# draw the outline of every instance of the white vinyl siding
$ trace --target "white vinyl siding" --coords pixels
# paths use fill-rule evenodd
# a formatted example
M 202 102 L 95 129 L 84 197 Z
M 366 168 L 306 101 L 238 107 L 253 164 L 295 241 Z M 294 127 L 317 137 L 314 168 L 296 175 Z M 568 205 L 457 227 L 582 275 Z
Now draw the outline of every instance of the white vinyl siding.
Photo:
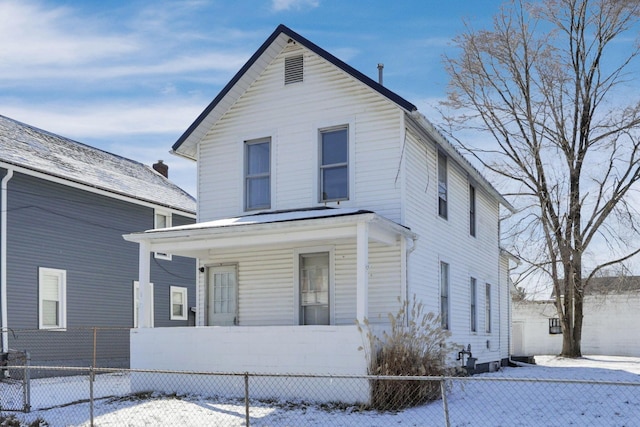
M 272 142 L 271 189 L 271 210 L 279 210 L 324 205 L 318 193 L 318 131 L 332 126 L 349 125 L 349 200 L 327 202 L 327 206 L 354 207 L 369 209 L 396 221 L 400 221 L 400 186 L 397 178 L 402 146 L 402 125 L 403 113 L 385 97 L 372 91 L 314 54 L 298 46 L 287 47 L 266 69 L 206 135 L 199 146 L 198 178 L 199 222 L 236 216 L 244 212 L 242 173 L 238 171 L 243 163 L 242 151 L 237 148 L 242 141 L 271 134 Z M 283 85 L 284 57 L 304 52 L 304 84 Z
M 45 268 L 40 267 L 39 270 L 39 329 L 61 329 L 66 328 L 66 271 L 57 269 Z
M 185 287 L 170 286 L 170 310 L 171 308 L 170 319 L 173 320 L 187 320 L 188 316 L 187 297 L 187 288 Z

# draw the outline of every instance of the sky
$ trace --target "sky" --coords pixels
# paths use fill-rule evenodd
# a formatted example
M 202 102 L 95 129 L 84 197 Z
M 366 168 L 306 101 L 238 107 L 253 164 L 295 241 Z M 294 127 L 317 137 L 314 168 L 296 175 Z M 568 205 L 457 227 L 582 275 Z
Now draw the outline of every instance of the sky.
M 568 359 L 552 356 L 535 356 L 536 364 L 513 368 L 503 368 L 497 372 L 459 378 L 452 382 L 447 395 L 447 408 L 451 425 L 460 426 L 537 426 L 542 425 L 637 426 L 640 415 L 640 359 L 632 357 L 590 356 L 577 359 Z M 245 407 L 242 399 L 193 395 L 180 396 L 155 394 L 146 398 L 134 396 L 119 398 L 113 396 L 127 396 L 131 391 L 129 374 L 97 374 L 93 392 L 96 399 L 93 412 L 97 426 L 146 426 L 150 425 L 213 426 L 244 426 Z M 350 407 L 331 410 L 311 404 L 280 404 L 274 400 L 263 402 L 251 400 L 249 410 L 251 426 L 295 425 L 316 426 L 338 425 L 345 426 L 387 426 L 444 425 L 443 405 L 441 399 L 425 405 L 394 412 L 358 411 Z M 31 380 L 31 413 L 3 412 L 30 423 L 39 417 L 47 421 L 51 427 L 74 425 L 89 425 L 88 381 L 86 376 L 64 377 Z M 10 403 L 12 393 L 21 391 L 17 382 L 7 382 L 0 382 L 0 401 L 8 408 L 19 406 L 20 397 L 15 403 Z M 179 384 L 175 377 L 167 377 L 167 384 Z M 250 393 L 252 382 L 258 380 L 250 376 Z
M 0 89 L 0 114 L 54 133 L 149 165 L 160 159 L 169 165 L 169 178 L 194 196 L 196 192 L 195 163 L 169 154 L 172 145 L 280 23 L 287 26 L 372 78 L 377 79 L 377 63 L 384 63 L 384 85 L 418 106 L 420 111 L 436 122 L 429 113 L 445 95 L 448 80 L 442 64 L 442 54 L 453 51 L 451 39 L 463 29 L 463 18 L 476 27 L 485 26 L 499 9 L 501 1 L 367 0 L 186 0 L 182 1 L 106 0 L 0 0 Z

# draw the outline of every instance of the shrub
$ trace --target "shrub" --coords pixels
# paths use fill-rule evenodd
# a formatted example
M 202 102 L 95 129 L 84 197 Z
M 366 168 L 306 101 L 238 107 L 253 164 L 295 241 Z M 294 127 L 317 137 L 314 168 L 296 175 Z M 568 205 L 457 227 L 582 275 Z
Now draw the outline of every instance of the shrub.
M 358 328 L 369 344 L 366 354 L 369 374 L 377 376 L 443 376 L 449 371 L 446 363 L 447 355 L 453 350 L 453 346 L 447 342 L 450 332 L 440 327 L 440 317 L 431 312 L 423 313 L 424 307 L 414 296 L 411 306 L 408 301 L 403 301 L 397 314 L 389 314 L 390 326 L 389 331 L 384 330 L 380 336 L 376 335 L 371 324 L 365 318 L 363 326 L 358 322 Z M 440 381 L 372 379 L 370 404 L 373 409 L 384 410 L 397 410 L 422 404 L 441 398 Z

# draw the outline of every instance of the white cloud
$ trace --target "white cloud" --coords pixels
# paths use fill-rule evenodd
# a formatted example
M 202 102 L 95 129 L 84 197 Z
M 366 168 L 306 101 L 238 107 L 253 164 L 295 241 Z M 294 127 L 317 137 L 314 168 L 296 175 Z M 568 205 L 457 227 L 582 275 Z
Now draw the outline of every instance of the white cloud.
M 319 0 L 272 0 L 272 10 L 276 12 L 291 10 L 299 10 L 306 7 L 315 8 L 319 6 Z

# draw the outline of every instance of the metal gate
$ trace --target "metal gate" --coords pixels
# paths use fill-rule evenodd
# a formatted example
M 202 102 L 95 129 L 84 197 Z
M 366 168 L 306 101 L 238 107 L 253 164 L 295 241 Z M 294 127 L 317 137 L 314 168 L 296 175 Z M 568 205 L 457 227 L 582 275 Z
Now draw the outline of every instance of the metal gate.
M 28 352 L 22 352 L 10 350 L 8 353 L 0 353 L 0 412 L 10 411 L 30 412 L 29 365 L 30 360 Z

